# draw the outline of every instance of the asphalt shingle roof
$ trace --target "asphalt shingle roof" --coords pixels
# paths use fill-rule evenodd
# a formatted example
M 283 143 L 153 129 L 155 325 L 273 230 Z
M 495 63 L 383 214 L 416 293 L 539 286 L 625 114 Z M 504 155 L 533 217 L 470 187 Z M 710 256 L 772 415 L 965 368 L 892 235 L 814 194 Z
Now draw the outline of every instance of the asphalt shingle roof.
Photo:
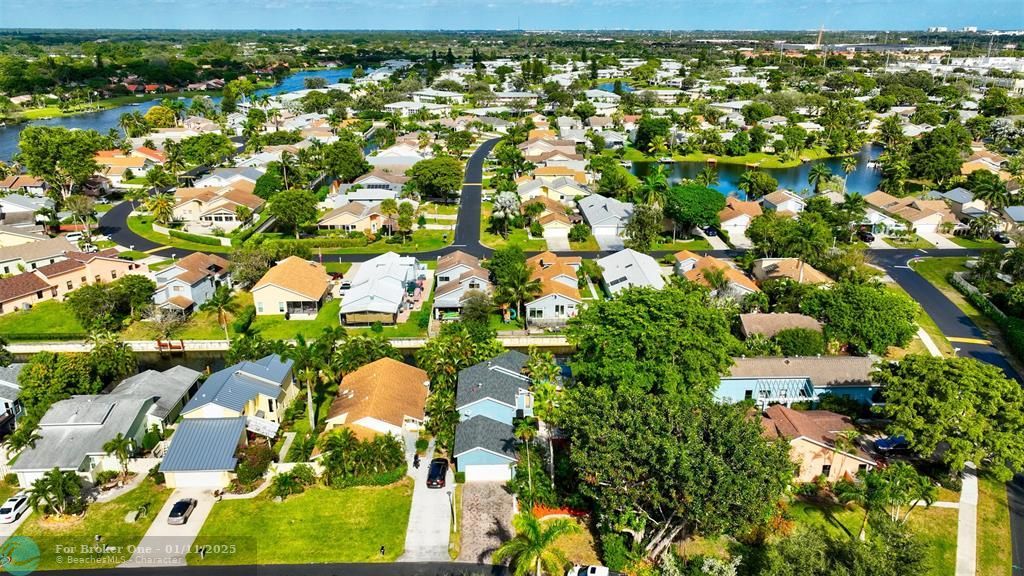
M 458 375 L 456 404 L 458 409 L 483 398 L 490 398 L 515 407 L 516 394 L 520 388 L 529 388 L 529 380 L 520 374 L 528 359 L 527 355 L 517 351 L 507 351 L 492 359 L 461 370 Z
M 160 466 L 160 472 L 189 472 L 233 470 L 237 462 L 235 452 L 246 424 L 246 418 L 241 416 L 234 418 L 187 418 L 182 421 L 173 435 L 167 452 Z
M 248 361 L 239 363 L 214 373 L 209 376 L 197 393 L 184 408 L 183 412 L 188 412 L 211 403 L 239 412 L 243 410 L 246 403 L 259 393 L 277 399 L 283 392 L 283 386 L 287 383 L 293 362 L 274 354 L 252 362 Z
M 516 442 L 513 427 L 509 424 L 502 423 L 484 416 L 475 416 L 458 424 L 456 431 L 454 450 L 456 458 L 474 449 L 482 449 L 505 456 L 511 460 L 516 460 Z

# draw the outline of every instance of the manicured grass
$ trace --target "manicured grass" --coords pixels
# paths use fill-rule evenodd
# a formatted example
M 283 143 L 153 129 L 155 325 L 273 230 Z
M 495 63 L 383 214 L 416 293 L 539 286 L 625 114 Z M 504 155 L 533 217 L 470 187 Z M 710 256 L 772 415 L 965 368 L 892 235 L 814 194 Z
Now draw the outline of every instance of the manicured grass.
M 458 204 L 447 204 L 425 203 L 420 208 L 421 212 L 427 215 L 433 214 L 450 215 L 456 215 L 458 212 Z
M 531 239 L 525 229 L 510 229 L 507 238 L 490 231 L 489 220 L 492 208 L 492 203 L 483 201 L 481 211 L 481 221 L 480 225 L 481 235 L 481 244 L 496 249 L 512 246 L 518 246 L 525 251 L 543 251 L 547 249 L 546 241 L 542 239 Z
M 455 521 L 450 525 L 449 540 L 449 547 L 448 551 L 449 557 L 453 560 L 457 559 L 461 550 L 461 539 L 463 515 L 462 512 L 463 492 L 464 484 L 457 484 L 453 493 L 455 513 Z
M 601 565 L 594 537 L 587 523 L 574 518 L 572 522 L 579 526 L 580 533 L 560 536 L 553 545 L 564 553 L 568 560 L 574 564 L 587 565 Z
M 324 266 L 327 272 L 333 274 L 342 274 L 346 273 L 351 267 L 353 263 L 347 262 L 325 262 Z
M 929 572 L 925 573 L 934 576 L 946 576 L 955 573 L 957 540 L 958 510 L 946 508 L 932 508 L 925 509 L 917 508 L 910 515 L 907 522 L 911 530 L 928 545 Z
M 592 234 L 583 242 L 570 242 L 571 249 L 575 251 L 598 251 L 600 248 L 595 238 Z
M 152 226 L 153 218 L 150 216 L 140 216 L 137 215 L 128 217 L 128 226 L 131 231 L 148 240 L 170 247 L 175 247 L 190 250 L 210 253 L 211 252 L 229 252 L 230 248 L 223 246 L 217 246 L 193 242 L 171 237 L 154 231 Z
M 409 319 L 405 322 L 392 326 L 384 325 L 380 333 L 383 337 L 390 338 L 405 338 L 426 336 L 427 330 L 427 326 L 420 327 L 420 322 L 425 318 L 429 319 L 432 309 L 433 293 L 429 298 L 423 302 L 421 309 L 410 313 Z M 346 327 L 351 332 L 372 332 L 371 327 Z
M 137 545 L 159 512 L 172 490 L 156 485 L 151 479 L 145 479 L 139 487 L 109 502 L 90 504 L 82 518 L 71 518 L 64 521 L 45 519 L 40 514 L 34 514 L 27 518 L 14 535 L 31 537 L 38 546 L 41 553 L 38 569 L 93 568 L 109 567 L 128 560 L 132 554 L 124 548 Z M 97 533 L 103 537 L 101 544 L 122 549 L 114 553 L 82 552 L 78 549 L 83 546 L 95 547 L 94 537 Z M 133 523 L 124 522 L 128 513 L 139 509 L 143 504 L 148 506 L 148 516 Z M 58 546 L 75 546 L 75 552 L 70 554 L 57 554 Z M 84 562 L 81 564 L 68 564 L 68 558 Z
M 884 237 L 883 241 L 892 246 L 905 249 L 930 249 L 935 247 L 930 243 L 916 235 L 911 235 L 902 238 Z
M 38 335 L 53 334 L 80 334 L 84 337 L 85 331 L 81 324 L 68 307 L 63 303 L 55 301 L 43 301 L 26 311 L 18 311 L 0 316 L 0 334 L 10 340 L 38 339 Z
M 809 160 L 814 160 L 835 157 L 820 147 L 805 149 L 790 160 L 784 160 L 779 156 L 762 152 L 752 153 L 741 156 L 721 156 L 704 154 L 699 152 L 687 155 L 671 154 L 665 154 L 677 162 L 706 162 L 710 159 L 714 159 L 719 164 L 748 165 L 756 165 L 762 168 L 787 168 L 799 166 L 805 158 Z M 636 162 L 647 161 L 657 161 L 659 157 L 648 155 L 632 147 L 628 147 L 622 159 Z
M 683 250 L 698 251 L 708 251 L 713 248 L 705 238 L 695 238 L 688 240 L 679 240 L 672 242 L 670 238 L 667 242 L 660 242 L 653 245 L 651 250 L 658 250 L 679 251 Z
M 798 500 L 790 503 L 788 510 L 788 515 L 795 523 L 810 526 L 818 526 L 823 527 L 835 536 L 858 537 L 863 516 L 862 511 L 858 508 L 847 508 L 836 504 L 814 503 Z
M 144 259 L 149 257 L 150 255 L 144 252 L 139 251 L 135 250 L 127 250 L 118 253 L 119 257 L 135 261 Z
M 217 312 L 212 310 L 196 310 L 189 317 L 186 323 L 172 334 L 172 338 L 188 340 L 224 340 L 224 332 L 219 323 Z M 123 340 L 155 340 L 159 335 L 150 323 L 139 321 L 130 325 L 122 334 Z M 247 292 L 237 292 L 233 299 L 233 305 L 235 312 L 227 312 L 227 318 L 229 335 L 235 334 L 231 324 L 237 314 L 253 302 L 251 294 Z
M 286 320 L 284 315 L 257 316 L 252 325 L 252 330 L 269 340 L 279 339 L 288 340 L 294 339 L 298 334 L 302 334 L 305 338 L 310 339 L 320 336 L 324 328 L 339 326 L 338 314 L 340 309 L 340 299 L 335 299 L 328 302 L 323 306 L 314 320 Z
M 970 249 L 1000 249 L 1004 246 L 990 239 L 974 239 L 957 236 L 949 236 L 950 240 L 962 247 Z
M 157 272 L 162 270 L 174 264 L 176 260 L 172 259 L 167 259 L 148 265 L 148 269 L 152 272 Z
M 387 242 L 388 237 L 383 237 L 367 246 L 323 249 L 323 254 L 375 254 L 393 251 L 403 253 L 427 252 L 440 249 L 452 243 L 455 231 L 418 229 L 413 231 L 404 243 L 399 241 L 394 243 Z M 314 254 L 319 249 L 313 249 Z
M 926 258 L 914 261 L 911 265 L 913 269 L 937 288 L 952 302 L 977 325 L 989 334 L 998 333 L 998 327 L 990 319 L 977 309 L 954 287 L 948 282 L 947 278 L 950 273 L 966 271 L 965 263 L 968 258 L 960 257 L 943 257 L 941 258 Z
M 991 479 L 982 476 L 979 481 L 978 525 L 977 540 L 977 576 L 1009 576 L 1011 572 L 1011 545 L 1006 485 Z
M 80 113 L 93 112 L 114 108 L 128 104 L 145 102 L 151 100 L 168 98 L 172 99 L 180 96 L 191 97 L 202 95 L 219 95 L 219 92 L 211 91 L 194 91 L 192 92 L 178 92 L 114 97 L 89 103 L 83 103 L 64 112 L 58 106 L 49 106 L 24 110 L 20 115 L 26 119 L 31 120 L 68 116 Z
M 188 554 L 187 563 L 196 565 L 305 563 L 310 562 L 391 562 L 403 553 L 411 502 L 412 482 L 409 478 L 395 484 L 382 487 L 357 487 L 338 490 L 317 486 L 281 502 L 274 502 L 267 492 L 253 499 L 223 501 L 216 504 L 195 542 L 194 548 L 232 543 L 238 547 L 235 554 L 207 554 L 204 559 L 195 554 Z M 382 545 L 385 549 L 384 556 L 378 551 Z

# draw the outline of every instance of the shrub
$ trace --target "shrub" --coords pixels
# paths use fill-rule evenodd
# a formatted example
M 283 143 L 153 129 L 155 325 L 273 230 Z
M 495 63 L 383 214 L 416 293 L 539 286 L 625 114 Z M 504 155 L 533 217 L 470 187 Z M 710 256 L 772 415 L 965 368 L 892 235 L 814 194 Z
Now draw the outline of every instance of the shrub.
M 113 470 L 104 470 L 96 474 L 95 483 L 97 485 L 102 485 L 107 483 L 113 480 L 119 476 L 119 471 Z
M 421 329 L 425 329 L 429 327 L 430 319 L 431 319 L 429 313 L 420 314 L 417 322 L 417 326 Z
M 569 232 L 568 237 L 571 242 L 585 242 L 588 238 L 592 230 L 585 224 L 580 223 L 573 225 Z
M 161 485 L 165 484 L 165 477 L 164 473 L 159 470 L 159 465 L 150 469 L 147 475 L 148 477 L 153 479 L 153 480 L 157 485 Z
M 421 437 L 416 440 L 415 446 L 416 452 L 421 454 L 426 452 L 426 451 L 429 446 L 429 442 L 427 438 Z
M 155 446 L 162 440 L 162 435 L 158 427 L 154 424 L 144 435 L 141 442 L 143 450 L 147 452 L 152 451 Z
M 308 461 L 315 447 L 316 437 L 311 434 L 306 434 L 301 436 L 296 436 L 286 455 L 287 462 L 303 462 Z
M 171 237 L 191 242 L 207 245 L 218 246 L 222 245 L 219 239 L 183 232 L 169 228 L 168 232 Z
M 16 486 L 19 484 L 18 477 L 16 473 L 8 473 L 4 475 L 4 483 L 10 486 Z
M 455 482 L 458 484 L 464 484 L 466 480 L 465 479 L 465 472 L 461 471 L 456 471 L 454 475 Z
M 251 484 L 259 480 L 265 473 L 273 459 L 273 452 L 267 444 L 262 442 L 249 444 L 242 450 L 239 460 L 241 460 L 237 470 L 237 479 L 240 484 L 244 485 Z
M 600 540 L 603 564 L 613 571 L 622 571 L 630 564 L 630 553 L 628 548 L 622 535 L 615 533 L 601 533 Z
M 371 326 L 371 330 L 375 333 L 379 334 L 383 333 L 383 326 L 380 321 L 375 321 Z
M 539 238 L 543 236 L 543 228 L 538 221 L 535 220 L 531 222 L 529 229 L 531 236 Z
M 241 311 L 232 323 L 232 327 L 236 334 L 247 333 L 256 315 L 256 308 L 252 305 L 248 305 Z
M 814 356 L 825 353 L 825 344 L 824 339 L 821 333 L 814 330 L 802 328 L 793 328 L 780 331 L 775 337 L 776 343 L 780 346 L 782 353 L 787 356 Z
M 303 493 L 305 488 L 312 485 L 316 482 L 316 477 L 315 473 L 311 467 L 305 464 L 300 464 L 290 471 L 275 476 L 271 488 L 272 495 L 283 499 L 291 495 Z

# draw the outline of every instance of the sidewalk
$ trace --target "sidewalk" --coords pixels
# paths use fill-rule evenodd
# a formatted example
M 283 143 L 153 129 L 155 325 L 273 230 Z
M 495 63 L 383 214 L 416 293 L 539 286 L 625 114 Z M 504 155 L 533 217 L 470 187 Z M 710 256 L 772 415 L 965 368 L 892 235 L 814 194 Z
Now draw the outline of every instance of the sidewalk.
M 962 475 L 962 485 L 958 515 L 956 576 L 975 576 L 977 563 L 977 520 L 978 486 L 976 471 L 973 464 L 968 462 Z

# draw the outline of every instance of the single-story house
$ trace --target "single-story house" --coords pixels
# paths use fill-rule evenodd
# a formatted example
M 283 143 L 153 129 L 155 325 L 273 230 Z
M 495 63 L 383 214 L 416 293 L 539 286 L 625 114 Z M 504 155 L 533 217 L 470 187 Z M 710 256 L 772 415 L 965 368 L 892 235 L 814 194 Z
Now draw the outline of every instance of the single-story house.
M 664 287 L 665 281 L 661 274 L 660 266 L 654 258 L 648 255 L 627 248 L 596 261 L 602 272 L 602 284 L 607 291 L 614 295 L 630 287 L 645 287 L 659 290 Z
M 771 210 L 782 213 L 795 214 L 802 212 L 806 205 L 806 201 L 798 195 L 786 189 L 779 189 L 763 197 L 762 202 L 763 209 L 767 210 Z
M 753 219 L 763 213 L 760 203 L 753 201 L 744 201 L 734 197 L 728 197 L 726 201 L 726 205 L 718 214 L 721 230 L 734 240 L 741 237 L 745 237 L 747 229 Z
M 836 440 L 842 434 L 854 433 L 856 429 L 849 417 L 825 410 L 798 411 L 782 405 L 773 405 L 766 408 L 761 419 L 763 434 L 768 439 L 782 439 L 788 441 L 790 448 L 790 459 L 797 467 L 795 478 L 798 483 L 813 482 L 822 476 L 830 483 L 855 477 L 857 473 L 873 469 L 877 463 L 864 451 L 856 447 L 844 450 L 838 447 Z
M 425 420 L 425 405 L 429 387 L 429 377 L 425 371 L 391 358 L 382 358 L 363 366 L 344 376 L 326 419 L 326 430 L 341 426 L 350 428 L 358 437 L 371 437 L 378 434 L 389 434 L 401 439 L 405 432 L 415 432 L 421 429 Z
M 0 192 L 18 194 L 32 196 L 40 196 L 44 194 L 47 188 L 46 182 L 39 178 L 26 174 L 15 174 L 0 180 Z
M 0 196 L 0 223 L 8 224 L 33 223 L 44 223 L 47 219 L 39 213 L 44 210 L 54 208 L 54 201 L 45 197 L 30 196 L 14 193 Z
M 746 313 L 739 315 L 741 332 L 746 339 L 756 334 L 770 339 L 785 330 L 798 329 L 812 330 L 821 333 L 823 328 L 821 323 L 812 317 L 797 313 Z
M 620 201 L 614 198 L 607 197 L 597 194 L 593 194 L 581 198 L 577 201 L 580 211 L 584 219 L 591 228 L 594 235 L 621 238 L 632 215 L 634 207 L 632 203 Z
M 762 258 L 754 261 L 752 271 L 755 278 L 759 282 L 776 279 L 786 278 L 802 284 L 832 284 L 832 279 L 800 259 L 796 258 Z
M 324 214 L 317 222 L 318 229 L 333 229 L 347 231 L 368 231 L 375 234 L 381 232 L 386 228 L 390 230 L 394 225 L 393 220 L 382 213 L 379 203 L 349 202 Z
M 591 194 L 590 190 L 584 185 L 569 177 L 561 177 L 549 179 L 533 179 L 525 177 L 518 185 L 518 193 L 522 201 L 526 202 L 535 198 L 542 196 L 568 204 L 581 197 L 587 196 Z
M 341 324 L 371 324 L 375 322 L 386 324 L 395 324 L 401 312 L 411 306 L 415 298 L 423 289 L 423 280 L 425 268 L 413 256 L 400 256 L 392 251 L 375 257 L 361 264 L 353 277 L 349 281 L 351 285 L 342 298 L 339 314 Z
M 734 403 L 749 400 L 755 401 L 758 406 L 765 407 L 771 404 L 781 404 L 789 406 L 794 402 L 815 400 L 827 393 L 850 398 L 868 404 L 873 403 L 880 387 L 870 379 L 876 358 L 849 356 L 824 356 L 820 357 L 770 357 L 734 358 L 734 363 L 728 375 L 721 378 L 715 395 L 720 401 Z
M 283 314 L 288 318 L 315 318 L 329 292 L 329 277 L 325 269 L 321 264 L 305 260 L 296 256 L 291 256 L 274 265 L 251 289 L 257 315 L 276 315 Z
M 41 227 L 33 225 L 4 225 L 0 224 L 0 248 L 5 248 L 23 245 L 49 239 L 43 232 Z
M 937 233 L 943 223 L 955 224 L 957 220 L 944 200 L 926 200 L 910 197 L 898 198 L 882 191 L 876 191 L 863 197 L 869 206 L 866 220 L 875 232 L 887 232 L 892 230 L 907 229 L 920 233 L 930 234 Z M 879 214 L 888 218 L 873 217 L 872 213 Z
M 752 293 L 761 291 L 759 287 L 743 273 L 726 262 L 710 256 L 700 256 L 686 249 L 675 254 L 674 272 L 688 280 L 702 285 L 711 289 L 711 295 L 715 297 L 723 297 L 741 299 Z M 717 288 L 707 279 L 706 270 L 721 270 L 725 284 L 724 288 Z

